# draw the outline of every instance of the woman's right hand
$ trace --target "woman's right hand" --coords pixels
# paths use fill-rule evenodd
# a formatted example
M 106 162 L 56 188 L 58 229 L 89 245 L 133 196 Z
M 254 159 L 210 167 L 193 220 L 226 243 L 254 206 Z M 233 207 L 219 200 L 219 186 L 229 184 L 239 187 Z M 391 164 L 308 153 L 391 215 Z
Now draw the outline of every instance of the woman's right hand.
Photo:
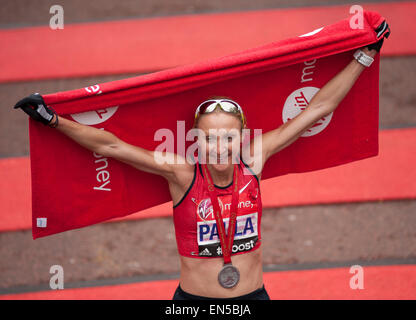
M 44 101 L 42 96 L 38 93 L 34 93 L 18 101 L 14 107 L 14 109 L 20 108 L 33 119 L 44 124 L 44 125 L 48 125 L 57 117 L 56 112 L 46 105 Z

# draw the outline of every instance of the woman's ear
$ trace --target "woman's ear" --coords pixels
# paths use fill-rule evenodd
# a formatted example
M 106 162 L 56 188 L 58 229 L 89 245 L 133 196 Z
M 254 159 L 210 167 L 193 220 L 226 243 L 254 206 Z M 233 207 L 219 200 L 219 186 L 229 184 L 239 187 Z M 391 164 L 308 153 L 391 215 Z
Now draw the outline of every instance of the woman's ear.
M 240 143 L 242 146 L 250 142 L 251 136 L 251 132 L 249 131 L 243 131 L 243 129 L 249 129 L 245 123 L 244 126 L 242 128 L 240 138 L 241 136 Z
M 243 134 L 243 130 L 248 129 L 246 124 L 242 125 L 242 126 L 240 134 L 241 132 L 241 137 Z

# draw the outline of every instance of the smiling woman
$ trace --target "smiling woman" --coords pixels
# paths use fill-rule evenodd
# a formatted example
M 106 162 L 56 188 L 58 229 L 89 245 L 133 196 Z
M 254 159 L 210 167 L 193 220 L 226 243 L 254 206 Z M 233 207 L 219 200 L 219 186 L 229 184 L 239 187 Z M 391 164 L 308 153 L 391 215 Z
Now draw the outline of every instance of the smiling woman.
M 47 106 L 40 95 L 32 95 L 18 102 L 14 108 L 20 108 L 35 120 L 56 128 L 82 146 L 102 156 L 101 162 L 110 157 L 128 164 L 137 169 L 158 175 L 166 179 L 173 204 L 173 219 L 181 266 L 180 281 L 173 299 L 270 299 L 263 284 L 261 233 L 262 203 L 260 185 L 261 174 L 265 163 L 269 158 L 291 144 L 318 121 L 335 110 L 354 84 L 363 70 L 371 64 L 371 60 L 378 52 L 363 47 L 351 60 L 348 65 L 323 86 L 313 97 L 299 114 L 278 127 L 254 138 L 247 145 L 241 144 L 242 131 L 246 126 L 246 120 L 242 107 L 230 97 L 214 97 L 204 101 L 196 108 L 194 128 L 202 133 L 198 142 L 198 155 L 193 163 L 186 162 L 182 155 L 171 152 L 164 153 L 173 160 L 167 163 L 158 161 L 163 154 L 126 143 L 110 132 L 85 125 L 60 117 Z M 241 156 L 247 149 L 254 158 L 252 163 L 246 163 Z M 102 172 L 99 178 L 105 182 L 109 181 L 110 176 Z M 260 143 L 262 152 L 255 152 L 254 147 Z M 254 165 L 260 163 L 260 169 L 254 172 Z M 100 170 L 106 169 L 106 162 L 100 166 Z
M 180 284 L 175 292 L 174 299 L 239 298 L 255 292 L 251 299 L 270 299 L 263 285 L 261 259 L 261 237 L 260 230 L 262 206 L 259 194 L 259 178 L 252 173 L 247 175 L 244 170 L 247 166 L 240 156 L 241 131 L 245 126 L 245 118 L 241 106 L 229 97 L 215 96 L 201 103 L 196 110 L 194 127 L 200 130 L 198 159 L 194 167 L 192 179 L 188 184 L 184 194 L 174 205 L 174 219 L 178 248 L 181 260 L 181 275 Z
M 206 159 L 209 159 L 208 163 L 212 165 L 217 171 L 219 180 L 225 180 L 221 182 L 226 185 L 231 178 L 231 164 L 238 163 L 237 159 L 240 152 L 242 139 L 242 130 L 246 128 L 246 120 L 242 109 L 238 103 L 225 96 L 214 96 L 205 101 L 198 106 L 195 113 L 194 128 L 200 129 L 200 135 L 198 138 L 200 150 L 199 159 L 200 163 L 206 163 Z M 224 173 L 221 177 L 221 172 Z

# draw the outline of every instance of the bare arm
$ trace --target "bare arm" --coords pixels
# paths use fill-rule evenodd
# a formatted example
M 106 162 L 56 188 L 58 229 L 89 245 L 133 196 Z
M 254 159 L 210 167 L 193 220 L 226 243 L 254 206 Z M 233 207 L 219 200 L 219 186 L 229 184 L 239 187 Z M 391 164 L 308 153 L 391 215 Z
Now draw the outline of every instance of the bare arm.
M 60 117 L 59 118 L 59 125 L 55 128 L 63 133 L 82 146 L 98 154 L 116 159 L 143 171 L 160 175 L 172 181 L 175 177 L 174 172 L 174 164 L 178 162 L 178 155 L 151 151 L 126 143 L 110 132 L 85 125 Z M 169 163 L 161 164 L 162 160 L 166 160 L 166 156 L 169 157 Z M 51 122 L 55 123 L 55 115 Z
M 107 147 L 117 142 L 117 137 L 113 134 L 107 131 L 98 129 L 93 127 L 77 123 L 77 122 L 59 116 L 59 124 L 55 129 L 61 132 L 85 148 L 97 153 L 98 154 L 104 155 Z M 55 114 L 51 122 L 51 123 L 55 122 L 56 116 Z
M 254 155 L 253 143 L 250 144 L 251 154 L 255 156 L 257 161 L 261 161 L 262 169 L 266 161 L 274 154 L 296 141 L 304 132 L 315 124 L 318 120 L 334 111 L 350 90 L 361 73 L 366 67 L 357 62 L 354 58 L 348 65 L 328 82 L 311 100 L 307 108 L 295 117 L 279 127 L 264 134 L 255 139 L 261 139 L 262 147 L 262 155 Z M 376 55 L 377 51 L 361 48 L 365 53 L 372 57 Z
M 361 73 L 366 67 L 361 64 L 355 59 L 353 58 L 351 62 L 341 71 L 329 81 L 327 83 L 314 97 L 310 102 L 316 100 L 317 104 L 322 106 L 325 114 L 328 114 L 334 111 L 350 90 L 354 84 Z M 374 50 L 369 50 L 366 48 L 360 48 L 363 52 L 372 57 L 373 57 L 378 53 Z

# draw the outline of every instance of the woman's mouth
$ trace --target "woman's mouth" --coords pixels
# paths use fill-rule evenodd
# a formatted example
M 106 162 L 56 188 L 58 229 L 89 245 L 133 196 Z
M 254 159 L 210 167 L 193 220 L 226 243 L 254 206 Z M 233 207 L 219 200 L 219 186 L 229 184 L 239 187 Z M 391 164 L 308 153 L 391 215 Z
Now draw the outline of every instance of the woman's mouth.
M 228 152 L 226 152 L 222 154 L 212 153 L 209 154 L 209 158 L 208 161 L 213 164 L 227 164 L 229 161 L 229 156 L 230 156 Z
M 228 161 L 228 153 L 223 155 L 217 156 L 217 162 L 223 163 Z

